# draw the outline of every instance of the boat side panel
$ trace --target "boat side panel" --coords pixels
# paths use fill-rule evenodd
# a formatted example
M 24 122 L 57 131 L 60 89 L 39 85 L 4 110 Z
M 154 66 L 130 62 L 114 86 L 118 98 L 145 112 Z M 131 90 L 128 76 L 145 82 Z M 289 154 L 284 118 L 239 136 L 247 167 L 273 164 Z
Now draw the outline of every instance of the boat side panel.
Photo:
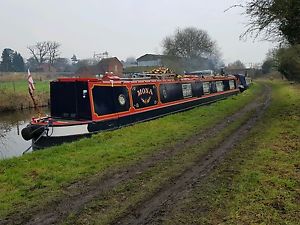
M 154 106 L 158 104 L 158 97 L 157 86 L 154 84 L 149 84 L 151 85 L 145 84 L 147 85 L 136 85 L 132 86 L 131 90 L 132 96 L 132 100 L 134 109 L 138 109 L 145 108 L 152 106 Z
M 92 87 L 92 105 L 94 116 L 99 117 L 103 115 L 112 114 L 123 112 L 128 112 L 130 107 L 129 95 L 128 90 L 125 86 L 119 86 L 115 87 L 109 86 L 96 86 L 96 85 Z
M 182 81 L 152 82 L 138 83 L 116 84 L 110 83 L 104 84 L 90 83 L 90 98 L 93 117 L 93 121 L 98 121 L 110 119 L 114 119 L 117 117 L 121 117 L 135 113 L 144 111 L 153 110 L 160 107 L 164 107 L 174 103 L 181 104 L 187 101 L 193 101 L 204 96 L 208 97 L 215 94 L 223 94 L 223 92 L 218 92 L 216 85 L 217 80 L 207 80 L 203 81 L 197 80 L 187 82 Z M 131 106 L 125 110 L 119 109 L 120 105 L 118 94 L 113 94 L 113 89 L 118 89 L 120 88 L 127 89 L 129 94 L 128 99 L 126 96 L 126 103 Z M 111 89 L 111 94 L 110 92 L 105 96 L 97 98 L 93 92 L 95 88 L 104 89 Z M 109 104 L 105 110 L 101 110 L 101 99 L 106 99 Z M 226 84 L 224 84 L 224 91 L 227 92 Z M 206 84 L 207 88 L 204 92 L 204 84 Z M 228 88 L 228 79 L 224 79 L 227 83 Z M 107 100 L 112 98 L 112 102 Z M 231 92 L 236 90 L 227 90 Z
M 95 132 L 103 130 L 108 130 L 128 125 L 133 123 L 140 122 L 157 118 L 166 115 L 173 113 L 190 109 L 194 107 L 210 103 L 227 97 L 239 93 L 237 92 L 228 92 L 230 93 L 225 93 L 221 95 L 215 95 L 208 97 L 195 100 L 179 104 L 175 104 L 160 108 L 155 109 L 132 114 L 123 116 L 118 118 L 102 121 L 91 123 L 88 126 L 89 132 Z
M 50 94 L 51 110 L 51 114 L 53 118 L 60 118 L 78 120 L 91 120 L 91 111 L 89 103 L 90 102 L 88 92 L 88 86 L 87 82 L 62 82 L 52 81 L 50 84 Z

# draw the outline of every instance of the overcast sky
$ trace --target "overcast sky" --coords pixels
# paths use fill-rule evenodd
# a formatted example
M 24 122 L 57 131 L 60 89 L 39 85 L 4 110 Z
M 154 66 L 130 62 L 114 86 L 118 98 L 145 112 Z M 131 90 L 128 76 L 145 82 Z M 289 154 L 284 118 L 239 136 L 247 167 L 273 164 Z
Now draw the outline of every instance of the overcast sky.
M 94 52 L 101 52 L 108 51 L 109 55 L 124 59 L 130 56 L 138 57 L 146 53 L 153 53 L 158 54 L 162 52 L 161 42 L 165 36 L 172 34 L 176 28 L 184 28 L 190 26 L 206 30 L 212 38 L 217 42 L 226 63 L 239 59 L 248 64 L 260 62 L 264 59 L 267 51 L 274 45 L 268 42 L 254 41 L 250 38 L 246 41 L 239 40 L 239 35 L 245 30 L 244 25 L 248 19 L 241 15 L 241 10 L 236 8 L 226 12 L 223 11 L 232 5 L 242 1 L 236 0 L 0 0 L 0 23 L 1 27 L 0 40 L 0 50 L 8 47 L 21 53 L 26 58 L 30 57 L 26 47 L 38 41 L 58 41 L 61 45 L 61 56 L 71 58 L 74 53 L 79 58 L 92 57 Z

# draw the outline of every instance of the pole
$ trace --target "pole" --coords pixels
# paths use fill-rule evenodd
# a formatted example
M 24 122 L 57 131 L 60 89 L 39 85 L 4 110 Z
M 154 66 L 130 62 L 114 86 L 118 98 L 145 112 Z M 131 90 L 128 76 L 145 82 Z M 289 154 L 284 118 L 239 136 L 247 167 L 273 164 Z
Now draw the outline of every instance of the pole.
M 34 108 L 37 109 L 37 103 L 34 97 L 32 91 L 31 93 L 30 88 L 27 89 L 29 89 L 29 93 L 34 105 Z
M 15 89 L 15 81 L 13 81 L 13 86 L 14 94 L 16 90 Z

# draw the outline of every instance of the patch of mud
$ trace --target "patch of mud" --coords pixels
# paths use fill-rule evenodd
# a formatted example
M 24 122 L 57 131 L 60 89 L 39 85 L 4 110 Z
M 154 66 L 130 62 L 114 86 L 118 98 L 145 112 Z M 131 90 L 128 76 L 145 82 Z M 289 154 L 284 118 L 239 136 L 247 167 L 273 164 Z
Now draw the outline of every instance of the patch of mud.
M 234 144 L 238 142 L 240 136 L 247 133 L 261 115 L 267 106 L 270 98 L 270 90 L 268 87 L 263 93 L 252 102 L 234 114 L 225 118 L 222 122 L 201 132 L 196 133 L 187 139 L 170 147 L 159 150 L 136 164 L 125 168 L 108 172 L 104 175 L 102 174 L 92 177 L 91 179 L 80 182 L 76 182 L 64 190 L 65 195 L 61 198 L 51 202 L 42 207 L 37 206 L 25 212 L 8 216 L 5 220 L 0 221 L 0 225 L 7 224 L 25 224 L 36 225 L 57 224 L 63 222 L 70 214 L 75 215 L 80 213 L 88 203 L 95 199 L 102 194 L 112 189 L 122 182 L 132 178 L 152 167 L 159 162 L 168 159 L 179 152 L 198 144 L 207 139 L 213 137 L 230 123 L 240 118 L 247 113 L 256 109 L 256 113 L 228 139 L 222 144 L 220 148 L 213 150 L 209 155 L 202 159 L 193 167 L 184 172 L 175 182 L 164 187 L 151 198 L 146 201 L 124 217 L 117 221 L 118 224 L 145 224 L 154 222 L 159 218 L 164 215 L 164 211 L 168 211 L 176 200 L 185 194 L 193 185 L 195 181 L 200 179 L 212 170 L 220 161 L 226 152 L 230 150 Z

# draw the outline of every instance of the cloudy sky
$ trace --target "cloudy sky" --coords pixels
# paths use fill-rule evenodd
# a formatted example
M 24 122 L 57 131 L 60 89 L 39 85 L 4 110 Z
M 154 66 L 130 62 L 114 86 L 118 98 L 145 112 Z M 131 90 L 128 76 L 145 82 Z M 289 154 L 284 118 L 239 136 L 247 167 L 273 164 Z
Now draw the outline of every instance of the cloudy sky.
M 61 43 L 61 56 L 69 58 L 74 54 L 79 58 L 92 57 L 94 52 L 101 52 L 108 51 L 110 56 L 115 56 L 122 60 L 130 56 L 138 57 L 146 53 L 154 53 L 158 54 L 162 52 L 161 42 L 165 36 L 172 34 L 176 28 L 184 28 L 190 26 L 206 30 L 212 38 L 217 42 L 226 63 L 241 59 L 245 64 L 263 61 L 266 51 L 274 45 L 268 42 L 254 41 L 250 38 L 246 41 L 239 40 L 239 36 L 245 29 L 246 18 L 241 15 L 241 10 L 236 8 L 226 12 L 223 11 L 234 4 L 241 2 L 241 0 L 25 0 L 0 0 L 0 22 L 1 26 L 0 41 L 0 50 L 8 47 L 20 52 L 24 57 L 29 58 L 29 53 L 26 47 L 38 41 L 52 40 Z

